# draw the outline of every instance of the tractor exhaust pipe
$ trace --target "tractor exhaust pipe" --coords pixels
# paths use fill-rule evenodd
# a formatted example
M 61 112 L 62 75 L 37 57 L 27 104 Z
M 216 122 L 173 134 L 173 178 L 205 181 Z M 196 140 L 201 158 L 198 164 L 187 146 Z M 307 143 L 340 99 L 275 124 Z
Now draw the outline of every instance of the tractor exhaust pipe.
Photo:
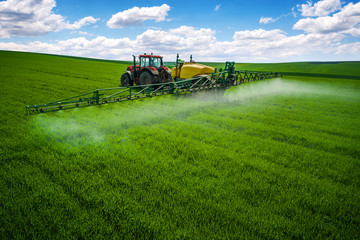
M 134 76 L 136 76 L 136 56 L 135 55 L 131 55 L 133 56 L 133 61 L 134 69 L 133 67 Z

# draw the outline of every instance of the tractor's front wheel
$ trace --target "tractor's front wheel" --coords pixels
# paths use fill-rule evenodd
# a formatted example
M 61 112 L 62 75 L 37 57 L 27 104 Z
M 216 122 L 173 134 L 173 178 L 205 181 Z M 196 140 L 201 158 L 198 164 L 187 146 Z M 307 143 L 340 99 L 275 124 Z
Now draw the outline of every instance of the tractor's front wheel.
M 124 73 L 123 75 L 122 73 L 121 80 L 121 85 L 125 87 L 130 86 L 134 85 L 133 84 L 133 82 L 132 82 L 128 73 Z
M 142 73 L 141 74 L 139 78 L 139 83 L 140 85 L 144 85 L 153 84 L 154 82 L 154 75 L 147 71 L 146 71 Z

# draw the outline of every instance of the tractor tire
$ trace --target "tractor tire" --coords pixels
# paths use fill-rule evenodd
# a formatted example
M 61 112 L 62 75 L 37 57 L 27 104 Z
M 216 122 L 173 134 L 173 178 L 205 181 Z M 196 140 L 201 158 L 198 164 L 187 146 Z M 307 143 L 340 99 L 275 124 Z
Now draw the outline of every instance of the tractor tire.
M 161 81 L 162 83 L 173 82 L 173 80 L 171 76 L 172 75 L 167 72 L 168 71 L 162 70 L 162 75 L 161 73 L 162 78 Z
M 153 84 L 154 82 L 154 75 L 147 71 L 142 72 L 139 78 L 139 83 L 140 85 L 144 85 Z
M 129 75 L 127 74 L 129 73 L 124 73 L 123 75 L 122 73 L 121 80 L 121 85 L 124 87 L 132 86 L 133 84 L 132 80 L 131 80 Z

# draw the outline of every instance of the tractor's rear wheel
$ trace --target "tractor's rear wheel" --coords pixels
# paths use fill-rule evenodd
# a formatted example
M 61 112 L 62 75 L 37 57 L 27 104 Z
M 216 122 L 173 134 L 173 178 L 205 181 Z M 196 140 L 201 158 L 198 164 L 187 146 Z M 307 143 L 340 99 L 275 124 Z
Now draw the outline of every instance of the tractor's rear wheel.
M 139 78 L 139 83 L 140 85 L 144 85 L 153 84 L 154 82 L 154 75 L 147 71 L 146 71 L 142 73 L 141 74 Z
M 160 71 L 160 75 L 161 81 L 160 79 L 161 83 L 163 83 L 172 82 L 173 80 L 171 76 L 171 74 L 169 74 L 166 70 L 162 69 L 161 73 Z
M 132 82 L 128 73 L 124 73 L 123 75 L 122 73 L 121 80 L 121 85 L 125 87 L 130 86 L 134 85 L 133 84 L 133 82 Z

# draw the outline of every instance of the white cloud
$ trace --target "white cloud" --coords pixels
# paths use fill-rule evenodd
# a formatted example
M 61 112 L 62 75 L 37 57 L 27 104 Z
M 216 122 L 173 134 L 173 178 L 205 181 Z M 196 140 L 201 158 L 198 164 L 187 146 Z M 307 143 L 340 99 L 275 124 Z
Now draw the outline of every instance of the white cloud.
M 274 23 L 275 22 L 279 20 L 280 19 L 285 18 L 291 16 L 295 18 L 297 17 L 297 13 L 295 11 L 295 7 L 294 7 L 290 10 L 292 11 L 285 14 L 282 14 L 276 18 L 268 17 L 261 17 L 259 21 L 259 23 L 264 24 Z
M 350 3 L 341 9 L 341 11 L 337 13 L 332 16 L 327 16 L 315 18 L 310 18 L 300 19 L 293 27 L 293 29 L 298 30 L 302 30 L 306 32 L 313 33 L 324 33 L 322 34 L 335 32 L 342 33 L 348 33 L 353 35 L 358 36 L 360 25 L 359 27 L 360 19 L 360 2 L 356 3 L 357 4 Z
M 196 29 L 193 27 L 185 26 L 181 26 L 181 27 L 167 31 L 153 30 L 149 30 L 137 36 L 134 44 L 140 49 L 145 52 L 149 52 L 150 50 L 154 52 L 168 52 L 172 54 L 176 51 L 186 52 L 190 52 L 196 49 L 196 51 L 206 51 L 209 47 L 209 43 L 212 43 L 216 41 L 215 34 L 216 33 L 214 30 L 202 28 L 200 29 Z
M 286 15 L 292 15 L 295 19 L 297 16 L 297 12 L 295 11 L 295 7 L 294 7 L 290 10 L 292 11 L 288 14 Z
M 168 14 L 169 9 L 170 11 L 170 6 L 166 4 L 164 4 L 160 6 L 148 7 L 141 7 L 143 8 L 136 7 L 126 10 L 122 12 L 119 12 L 112 16 L 112 18 L 107 22 L 107 26 L 111 28 L 122 28 L 126 26 L 139 25 L 140 25 L 145 21 L 150 20 L 154 20 L 157 22 L 165 21 Z
M 178 28 L 169 30 L 170 33 L 191 38 L 199 38 L 203 37 L 208 38 L 213 38 L 212 40 L 214 40 L 214 37 L 213 35 L 217 32 L 216 31 L 208 28 L 202 28 L 198 30 L 197 31 L 194 27 L 188 26 L 181 26 Z
M 53 13 L 52 9 L 56 6 L 55 0 L 40 0 L 36 1 L 28 0 L 9 0 L 0 2 L 0 38 L 8 38 L 12 36 L 37 36 L 46 34 L 50 32 L 55 32 L 67 29 L 78 29 L 83 26 L 97 22 L 99 19 L 90 16 L 79 20 L 72 24 L 65 20 L 65 17 L 58 14 Z
M 214 11 L 219 11 L 219 10 L 221 6 L 221 4 L 220 4 L 216 5 L 216 7 L 214 9 Z
M 236 31 L 233 37 L 234 41 L 228 43 L 228 51 L 229 55 L 232 53 L 241 53 L 249 58 L 254 58 L 266 60 L 287 59 L 290 57 L 296 57 L 318 52 L 334 52 L 339 42 L 344 36 L 337 34 L 330 34 L 326 35 L 318 34 L 302 34 L 294 36 L 289 36 L 280 29 L 276 29 L 268 31 L 261 29 L 251 31 Z
M 288 61 L 291 59 L 300 59 L 304 56 L 315 54 L 330 54 L 334 55 L 349 52 L 352 47 L 352 54 L 360 54 L 360 43 L 346 44 L 340 43 L 345 35 L 337 33 L 325 34 L 314 33 L 291 36 L 279 29 L 269 30 L 259 29 L 251 31 L 238 31 L 234 33 L 232 41 L 217 41 L 214 30 L 205 28 L 199 29 L 189 26 L 182 26 L 180 27 L 166 31 L 149 29 L 139 35 L 134 39 L 124 38 L 114 39 L 103 37 L 97 37 L 93 39 L 89 39 L 82 37 L 59 41 L 53 43 L 31 42 L 26 44 L 8 43 L 0 43 L 0 49 L 9 50 L 27 51 L 68 55 L 112 59 L 130 59 L 133 54 L 137 55 L 146 52 L 150 52 L 163 55 L 167 61 L 175 60 L 176 53 L 180 53 L 186 59 L 191 53 L 196 61 L 224 61 L 228 60 L 240 62 Z M 306 59 L 301 60 L 316 60 L 318 59 Z
M 265 24 L 272 23 L 278 20 L 279 18 L 274 19 L 270 17 L 261 17 L 259 21 L 259 23 Z
M 69 33 L 72 34 L 77 34 L 87 36 L 94 36 L 94 34 L 82 31 L 73 31 Z
M 350 34 L 351 35 L 354 37 L 359 37 L 360 35 L 360 26 L 356 27 L 354 27 L 344 31 L 342 33 L 346 34 Z
M 276 29 L 268 31 L 260 28 L 260 29 L 255 30 L 251 31 L 250 30 L 240 31 L 235 32 L 233 39 L 235 42 L 238 41 L 248 40 L 249 41 L 264 40 L 269 41 L 275 41 L 286 37 L 286 33 L 279 29 Z
M 301 13 L 302 16 L 312 17 L 319 16 L 326 16 L 338 10 L 340 10 L 341 6 L 341 1 L 339 0 L 322 0 L 313 4 L 312 1 L 307 1 L 307 3 L 305 4 L 297 5 L 298 8 Z
M 95 19 L 94 17 L 90 16 L 86 17 L 85 17 L 77 21 L 72 24 L 66 24 L 67 28 L 70 29 L 79 29 L 84 26 L 96 23 L 99 19 Z
M 359 54 L 360 52 L 360 42 L 356 42 L 354 43 L 345 44 L 340 46 L 339 46 L 336 53 L 339 54 Z
M 156 30 L 160 30 L 163 28 L 152 26 L 150 26 L 146 28 Z

